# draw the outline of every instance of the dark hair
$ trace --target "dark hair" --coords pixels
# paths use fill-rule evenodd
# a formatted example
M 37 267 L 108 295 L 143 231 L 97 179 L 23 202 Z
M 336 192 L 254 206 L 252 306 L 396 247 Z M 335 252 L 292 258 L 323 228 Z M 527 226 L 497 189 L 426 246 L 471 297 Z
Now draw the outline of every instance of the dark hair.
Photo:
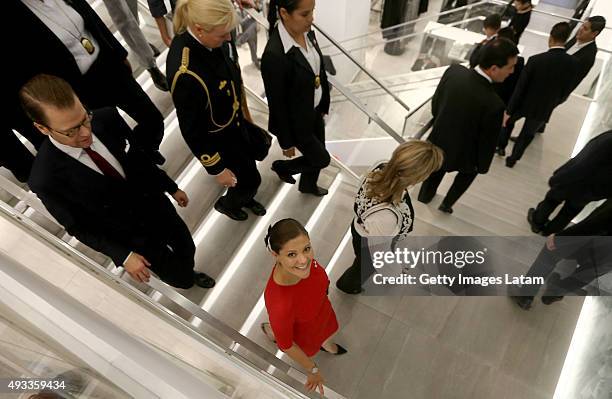
M 598 35 L 605 28 L 606 24 L 606 19 L 602 16 L 591 16 L 593 17 L 589 17 L 587 21 L 591 23 L 591 31 L 598 32 Z
M 70 84 L 60 77 L 46 74 L 38 74 L 32 78 L 21 87 L 18 94 L 21 105 L 25 113 L 32 121 L 44 124 L 46 123 L 46 116 L 43 108 L 43 104 L 49 105 L 61 109 L 66 109 L 75 105 L 75 94 Z
M 484 28 L 491 28 L 495 30 L 499 30 L 501 26 L 501 16 L 498 14 L 491 14 L 484 19 L 483 24 Z
M 284 8 L 290 14 L 294 12 L 298 7 L 302 0 L 270 0 L 269 8 L 268 13 L 269 30 L 272 31 L 275 27 L 276 22 L 280 17 L 280 8 Z
M 550 37 L 557 43 L 565 43 L 569 37 L 571 30 L 569 23 L 565 22 L 559 22 L 553 26 L 550 33 Z
M 274 252 L 279 253 L 282 247 L 289 241 L 302 235 L 308 236 L 308 233 L 301 223 L 294 219 L 287 218 L 279 221 L 274 224 L 269 226 L 268 231 L 264 239 L 266 246 Z
M 501 29 L 497 32 L 497 37 L 506 39 L 516 44 L 516 35 L 514 31 L 515 30 L 510 27 L 506 27 Z
M 517 56 L 519 52 L 517 46 L 509 40 L 504 38 L 496 38 L 496 39 L 487 44 L 483 47 L 478 65 L 484 69 L 488 69 L 494 65 L 500 67 L 507 65 L 510 58 Z

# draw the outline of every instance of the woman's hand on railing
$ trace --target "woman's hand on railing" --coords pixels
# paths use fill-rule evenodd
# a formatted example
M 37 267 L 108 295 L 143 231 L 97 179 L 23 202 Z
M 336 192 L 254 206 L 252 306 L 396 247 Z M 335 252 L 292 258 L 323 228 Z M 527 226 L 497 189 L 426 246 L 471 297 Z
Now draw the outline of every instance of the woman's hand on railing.
M 305 385 L 306 388 L 310 391 L 314 390 L 318 390 L 321 395 L 324 395 L 324 390 L 323 386 L 324 384 L 324 380 L 322 376 L 320 371 L 315 372 L 317 373 L 307 373 L 307 381 Z

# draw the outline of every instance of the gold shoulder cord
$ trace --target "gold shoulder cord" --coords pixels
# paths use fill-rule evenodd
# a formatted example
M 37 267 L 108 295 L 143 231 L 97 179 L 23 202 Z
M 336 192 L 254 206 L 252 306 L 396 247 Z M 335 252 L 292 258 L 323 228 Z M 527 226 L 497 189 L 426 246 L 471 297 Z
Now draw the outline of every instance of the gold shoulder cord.
M 184 47 L 182 53 L 181 65 L 174 76 L 171 87 L 171 93 L 173 93 L 178 78 L 183 74 L 187 74 L 194 77 L 202 86 L 206 94 L 209 106 L 211 121 L 218 129 L 210 130 L 209 132 L 213 133 L 221 130 L 230 125 L 235 117 L 237 112 L 240 107 L 240 102 L 237 100 L 234 83 L 235 82 L 231 81 L 232 90 L 234 101 L 232 106 L 233 110 L 231 117 L 225 124 L 220 124 L 215 121 L 210 93 L 206 84 L 202 78 L 194 72 L 188 69 L 189 61 L 189 54 L 190 50 L 188 47 Z

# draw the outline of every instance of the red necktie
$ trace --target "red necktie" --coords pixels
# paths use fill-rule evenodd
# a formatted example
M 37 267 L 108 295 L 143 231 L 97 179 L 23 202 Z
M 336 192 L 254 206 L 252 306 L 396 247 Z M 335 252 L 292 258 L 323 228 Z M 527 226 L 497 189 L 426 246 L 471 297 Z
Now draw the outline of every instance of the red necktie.
M 119 179 L 124 180 L 124 177 L 101 155 L 97 152 L 90 148 L 84 148 L 84 150 L 89 156 L 100 170 L 101 170 L 104 175 Z

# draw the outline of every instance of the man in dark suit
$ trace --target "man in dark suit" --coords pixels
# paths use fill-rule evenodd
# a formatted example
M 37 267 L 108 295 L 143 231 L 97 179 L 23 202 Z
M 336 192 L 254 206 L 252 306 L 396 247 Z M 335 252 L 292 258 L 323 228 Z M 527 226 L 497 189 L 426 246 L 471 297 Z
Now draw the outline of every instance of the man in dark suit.
M 467 189 L 479 173 L 487 173 L 493 157 L 502 121 L 504 104 L 495 92 L 492 83 L 501 82 L 511 74 L 517 61 L 518 49 L 513 43 L 505 39 L 496 39 L 483 48 L 478 67 L 470 70 L 460 65 L 451 65 L 446 71 L 440 81 L 432 100 L 432 111 L 434 119 L 432 132 L 428 139 L 445 151 L 444 164 L 440 171 L 434 173 L 422 184 L 418 198 L 422 203 L 428 203 L 432 200 L 445 173 L 453 171 L 459 171 L 454 182 L 439 208 L 443 212 L 452 213 L 452 206 Z
M 127 58 L 127 52 L 120 44 L 85 0 L 47 0 L 29 1 L 11 0 L 4 4 L 6 15 L 10 15 L 8 24 L 15 24 L 13 31 L 17 32 L 27 27 L 28 35 L 17 35 L 6 41 L 5 58 L 15 60 L 9 67 L 10 79 L 5 79 L 3 91 L 4 104 L 9 107 L 6 113 L 8 119 L 1 133 L 3 144 L 0 150 L 0 165 L 5 165 L 26 178 L 33 158 L 26 156 L 15 159 L 15 152 L 23 153 L 22 145 L 13 136 L 11 129 L 17 130 L 37 148 L 44 141 L 20 108 L 17 94 L 21 86 L 36 74 L 46 73 L 61 77 L 70 83 L 86 105 L 92 109 L 107 106 L 118 106 L 138 123 L 134 130 L 132 144 L 141 147 L 158 163 L 163 163 L 163 159 L 157 150 L 163 136 L 163 116 L 133 77 Z
M 474 68 L 478 64 L 480 53 L 483 47 L 488 43 L 495 39 L 499 30 L 501 26 L 501 16 L 497 14 L 492 14 L 487 16 L 483 22 L 483 30 L 486 36 L 486 38 L 475 46 L 470 55 L 469 60 L 470 68 Z
M 191 288 L 194 284 L 206 288 L 214 286 L 214 280 L 205 274 L 193 272 L 195 247 L 189 231 L 164 193 L 170 193 L 180 206 L 188 205 L 188 197 L 165 173 L 154 165 L 147 154 L 133 146 L 126 153 L 126 139 L 133 133 L 114 107 L 103 108 L 92 112 L 86 110 L 68 83 L 62 79 L 51 75 L 35 75 L 18 93 L 24 110 L 35 126 L 46 138 L 40 146 L 28 183 L 49 211 L 68 232 L 86 245 L 109 256 L 118 267 L 122 265 L 136 281 L 145 282 L 149 279 L 149 268 L 168 284 L 180 288 Z
M 507 107 L 502 130 L 499 139 L 498 146 L 499 150 L 504 150 L 507 144 L 515 122 L 519 119 L 525 118 L 524 124 L 514 146 L 512 153 L 506 160 L 506 166 L 513 167 L 521 157 L 540 127 L 548 121 L 554 109 L 566 100 L 572 89 L 571 84 L 576 68 L 576 62 L 572 57 L 566 54 L 563 45 L 570 34 L 569 25 L 564 21 L 553 26 L 549 39 L 549 51 L 531 57 L 522 72 L 514 92 Z
M 580 27 L 575 37 L 568 41 L 565 45 L 568 54 L 572 55 L 578 63 L 577 72 L 573 80 L 572 92 L 577 87 L 590 71 L 594 64 L 597 52 L 598 51 L 595 39 L 606 26 L 606 21 L 604 17 L 600 16 L 592 16 Z
M 588 294 L 582 288 L 612 270 L 612 206 L 612 200 L 608 199 L 582 221 L 548 237 L 547 241 L 527 273 L 525 277 L 541 277 L 548 278 L 546 289 L 541 299 L 544 304 L 548 305 L 560 300 L 568 293 L 583 295 Z M 520 307 L 525 310 L 530 310 L 534 297 L 540 289 L 540 285 L 529 285 L 521 288 L 517 296 L 513 296 L 512 300 Z M 576 262 L 576 269 L 568 276 L 562 279 L 559 273 L 552 273 L 559 262 L 564 259 L 569 259 Z
M 568 225 L 582 210 L 584 206 L 590 202 L 612 197 L 612 130 L 601 134 L 590 140 L 580 152 L 554 172 L 549 181 L 550 189 L 547 193 L 544 200 L 535 208 L 530 208 L 528 212 L 528 220 L 533 231 L 546 236 L 560 231 Z M 549 217 L 560 204 L 564 205 L 553 219 L 549 221 Z

